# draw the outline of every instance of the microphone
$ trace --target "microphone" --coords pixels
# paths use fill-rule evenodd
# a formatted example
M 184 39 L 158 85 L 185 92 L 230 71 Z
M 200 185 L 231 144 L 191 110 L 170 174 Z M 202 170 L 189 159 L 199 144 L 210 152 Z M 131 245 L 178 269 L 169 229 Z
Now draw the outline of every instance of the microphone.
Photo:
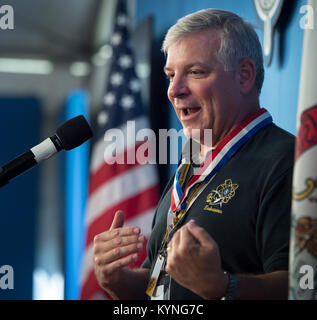
M 93 136 L 92 131 L 84 116 L 80 115 L 67 121 L 58 127 L 55 134 L 8 163 L 0 167 L 0 188 L 9 183 L 10 180 L 43 161 L 49 159 L 63 149 L 66 150 L 70 150 L 79 146 Z

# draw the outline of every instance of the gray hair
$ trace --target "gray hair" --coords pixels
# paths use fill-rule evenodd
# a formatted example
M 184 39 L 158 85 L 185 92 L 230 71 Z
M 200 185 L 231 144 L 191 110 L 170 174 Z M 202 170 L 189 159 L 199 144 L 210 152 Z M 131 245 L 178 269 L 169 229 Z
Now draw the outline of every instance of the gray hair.
M 251 24 L 242 19 L 241 17 L 229 11 L 213 9 L 204 9 L 188 15 L 178 20 L 176 24 L 171 27 L 168 31 L 163 42 L 162 51 L 167 54 L 169 47 L 175 42 L 181 38 L 190 34 L 203 31 L 207 29 L 217 29 L 221 30 L 221 44 L 219 50 L 215 53 L 217 60 L 223 64 L 225 71 L 231 71 L 235 69 L 240 61 L 245 58 L 249 58 L 253 60 L 256 70 L 255 85 L 259 96 L 263 85 L 264 75 L 262 48 L 257 35 Z

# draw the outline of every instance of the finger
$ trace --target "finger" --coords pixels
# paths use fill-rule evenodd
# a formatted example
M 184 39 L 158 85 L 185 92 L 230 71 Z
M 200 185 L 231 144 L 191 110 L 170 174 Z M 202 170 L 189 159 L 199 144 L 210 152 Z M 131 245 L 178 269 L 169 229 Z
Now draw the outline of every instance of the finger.
M 109 251 L 118 247 L 123 247 L 132 244 L 137 244 L 139 243 L 143 245 L 146 238 L 142 235 L 132 235 L 130 236 L 120 236 L 116 237 L 109 241 L 102 242 L 98 249 L 98 253 L 108 252 Z
M 142 250 L 144 248 L 144 244 L 140 243 L 136 243 L 138 244 L 131 244 L 127 246 L 121 247 L 116 248 L 100 256 L 96 257 L 96 264 L 100 266 L 112 263 L 113 262 L 119 260 L 124 257 L 138 252 Z
M 95 236 L 94 241 L 95 243 L 99 242 L 108 241 L 118 237 L 121 237 L 135 235 L 139 235 L 140 233 L 140 228 L 138 227 L 125 227 L 123 228 L 118 228 L 106 231 Z
M 167 257 L 166 266 L 165 268 L 166 272 L 172 275 L 173 270 L 175 262 L 175 257 L 179 252 L 180 234 L 179 230 L 177 231 L 176 231 L 172 237 L 172 238 L 168 245 Z
M 107 271 L 108 275 L 118 270 L 119 269 L 126 267 L 135 262 L 139 259 L 139 257 L 137 253 L 133 253 L 133 254 L 126 256 L 125 257 L 113 262 L 108 265 L 107 266 Z
M 114 230 L 112 229 L 123 227 L 124 223 L 124 212 L 120 210 L 118 210 L 115 214 L 114 218 L 111 225 L 110 230 Z
M 202 245 L 210 245 L 210 243 L 216 244 L 215 243 L 215 241 L 213 239 L 204 228 L 200 227 L 196 224 L 194 220 L 191 220 L 185 225 L 194 238 Z
M 169 244 L 172 247 L 170 248 L 177 249 L 180 241 L 180 234 L 179 229 L 173 236 Z
M 177 254 L 179 256 L 183 257 L 189 253 L 195 245 L 196 247 L 197 245 L 197 243 L 191 234 L 187 229 L 187 228 L 182 227 L 179 231 L 179 241 L 177 251 L 174 253 Z
M 191 246 L 198 243 L 196 239 L 188 229 L 187 227 L 182 227 L 180 230 L 180 237 L 179 246 L 187 248 L 189 246 Z

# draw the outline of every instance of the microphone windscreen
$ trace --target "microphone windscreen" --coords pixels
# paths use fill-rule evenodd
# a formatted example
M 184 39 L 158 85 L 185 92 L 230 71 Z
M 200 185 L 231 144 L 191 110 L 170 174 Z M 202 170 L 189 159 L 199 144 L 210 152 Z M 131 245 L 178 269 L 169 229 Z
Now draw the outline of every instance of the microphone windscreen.
M 80 145 L 92 137 L 93 135 L 91 128 L 85 118 L 81 114 L 67 121 L 60 126 L 56 131 L 56 133 L 62 144 L 63 149 L 70 150 Z

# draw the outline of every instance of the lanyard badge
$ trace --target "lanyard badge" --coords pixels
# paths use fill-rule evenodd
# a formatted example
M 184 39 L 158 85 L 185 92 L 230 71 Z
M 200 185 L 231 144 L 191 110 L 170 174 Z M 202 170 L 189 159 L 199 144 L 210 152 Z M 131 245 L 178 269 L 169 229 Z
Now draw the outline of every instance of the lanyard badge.
M 164 292 L 160 292 L 155 294 L 154 293 L 156 290 L 158 281 L 161 271 L 165 270 L 164 269 L 164 265 L 166 262 L 166 258 L 164 255 L 160 254 L 158 254 L 154 268 L 151 275 L 150 280 L 147 287 L 146 294 L 152 298 L 152 297 L 156 297 L 159 295 L 164 294 Z

